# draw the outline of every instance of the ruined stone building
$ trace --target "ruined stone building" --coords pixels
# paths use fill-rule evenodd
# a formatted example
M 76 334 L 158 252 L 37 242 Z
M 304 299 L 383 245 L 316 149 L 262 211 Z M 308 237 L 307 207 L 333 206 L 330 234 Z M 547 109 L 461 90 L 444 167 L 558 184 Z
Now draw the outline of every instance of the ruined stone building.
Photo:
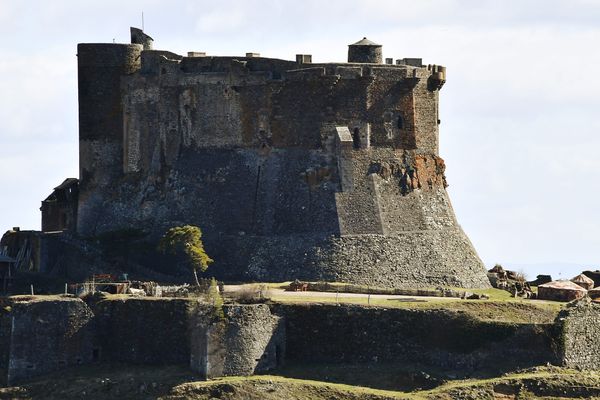
M 439 116 L 438 111 L 439 92 L 447 78 L 444 66 L 423 65 L 420 58 L 382 59 L 382 46 L 365 39 L 349 46 L 347 63 L 313 63 L 311 55 L 299 54 L 294 61 L 266 58 L 252 52 L 240 57 L 211 56 L 194 51 L 184 56 L 152 48 L 152 38 L 132 27 L 132 44 L 78 44 L 80 172 L 77 207 L 43 226 L 70 228 L 85 237 L 126 228 L 140 229 L 156 237 L 174 225 L 191 224 L 201 226 L 207 250 L 215 261 L 212 273 L 222 278 L 271 281 L 298 279 L 320 279 L 386 286 L 420 286 L 445 285 L 480 288 L 488 285 L 485 270 L 469 240 L 457 222 L 446 191 L 445 163 L 438 153 Z M 44 201 L 49 219 L 54 199 Z

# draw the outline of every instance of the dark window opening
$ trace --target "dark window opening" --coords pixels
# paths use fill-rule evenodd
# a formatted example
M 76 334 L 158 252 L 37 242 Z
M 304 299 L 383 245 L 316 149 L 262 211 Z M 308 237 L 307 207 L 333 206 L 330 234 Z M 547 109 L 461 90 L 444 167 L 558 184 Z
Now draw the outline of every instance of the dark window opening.
M 401 116 L 399 116 L 397 121 L 397 125 L 398 129 L 403 129 L 403 120 Z
M 361 145 L 361 141 L 359 132 L 359 128 L 355 128 L 352 135 L 354 149 L 360 149 Z

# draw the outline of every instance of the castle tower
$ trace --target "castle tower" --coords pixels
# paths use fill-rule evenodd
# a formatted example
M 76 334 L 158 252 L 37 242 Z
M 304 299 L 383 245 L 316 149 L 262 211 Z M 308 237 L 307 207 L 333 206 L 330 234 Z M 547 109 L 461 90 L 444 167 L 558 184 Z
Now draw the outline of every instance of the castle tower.
M 83 229 L 89 220 L 86 216 L 86 211 L 94 202 L 94 191 L 89 191 L 91 187 L 95 190 L 113 185 L 122 175 L 123 153 L 123 123 L 124 119 L 122 101 L 121 83 L 122 77 L 135 72 L 140 68 L 140 55 L 143 48 L 142 44 L 110 44 L 79 44 L 77 49 L 78 65 L 79 129 L 79 167 L 80 171 L 79 214 L 78 219 L 84 221 Z
M 153 38 L 146 34 L 140 28 L 130 27 L 131 41 L 132 44 L 140 44 L 143 46 L 143 50 L 153 50 Z
M 187 224 L 201 226 L 207 251 L 215 261 L 210 273 L 219 278 L 243 281 L 329 280 L 388 287 L 429 287 L 436 286 L 485 287 L 489 285 L 483 264 L 456 220 L 446 189 L 445 163 L 438 153 L 438 96 L 447 76 L 443 66 L 423 66 L 420 59 L 405 59 L 397 65 L 381 64 L 381 46 L 365 39 L 349 46 L 349 63 L 309 63 L 259 57 L 216 57 L 193 51 L 186 57 L 166 51 L 145 49 L 136 31 L 131 45 L 79 44 L 80 104 L 80 149 L 81 183 L 77 230 L 83 235 L 133 228 L 147 232 L 149 240 L 156 240 L 170 227 Z
M 355 43 L 348 46 L 348 63 L 373 63 L 382 64 L 382 46 L 371 41 L 364 37 L 363 39 Z

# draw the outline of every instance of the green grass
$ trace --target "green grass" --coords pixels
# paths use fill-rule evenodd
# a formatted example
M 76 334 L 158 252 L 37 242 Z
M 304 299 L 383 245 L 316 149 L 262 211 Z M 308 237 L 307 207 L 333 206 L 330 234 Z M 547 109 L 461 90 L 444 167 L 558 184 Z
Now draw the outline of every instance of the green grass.
M 539 367 L 531 370 L 506 374 L 502 376 L 483 379 L 450 380 L 431 390 L 419 390 L 407 392 L 369 388 L 361 386 L 285 377 L 277 375 L 269 375 L 245 377 L 227 377 L 204 382 L 187 383 L 174 388 L 174 393 L 185 394 L 215 394 L 214 388 L 222 387 L 229 388 L 230 392 L 259 394 L 262 386 L 268 385 L 277 387 L 279 398 L 290 398 L 301 399 L 324 398 L 361 399 L 365 398 L 421 400 L 428 399 L 446 399 L 467 398 L 471 399 L 488 398 L 496 398 L 498 386 L 517 392 L 518 396 L 509 398 L 538 398 L 549 399 L 555 397 L 537 396 L 532 391 L 559 392 L 562 398 L 574 398 L 568 391 L 582 387 L 597 388 L 600 383 L 600 372 L 584 372 L 554 367 Z
M 283 295 L 275 293 L 270 295 L 271 301 L 287 304 L 312 303 L 335 304 L 354 304 L 364 306 L 370 306 L 421 310 L 442 309 L 468 313 L 482 320 L 519 323 L 552 323 L 562 308 L 561 303 L 529 300 L 510 297 L 509 293 L 496 289 L 487 289 L 480 291 L 490 295 L 490 300 L 466 300 L 455 298 L 410 297 L 398 298 L 376 297 L 347 297 L 341 294 L 337 297 L 333 295 L 310 297 L 305 297 L 300 294 L 288 295 Z
M 152 398 L 170 400 L 222 398 L 232 400 L 277 400 L 281 399 L 314 400 L 338 399 L 349 400 L 366 400 L 405 399 L 411 400 L 434 399 L 468 399 L 495 398 L 501 388 L 515 390 L 517 397 L 501 397 L 506 398 L 549 398 L 557 392 L 561 398 L 575 398 L 575 394 L 583 388 L 595 394 L 600 386 L 600 372 L 578 371 L 556 367 L 540 367 L 482 379 L 458 379 L 441 381 L 435 389 L 406 391 L 367 387 L 368 381 L 359 378 L 363 375 L 359 368 L 347 371 L 348 380 L 338 383 L 320 381 L 320 375 L 311 370 L 296 377 L 283 376 L 279 374 L 244 377 L 226 377 L 203 382 L 185 366 L 139 366 L 124 364 L 100 364 L 81 366 L 54 373 L 17 387 L 0 388 L 0 398 L 30 400 L 39 398 L 67 400 L 85 398 L 92 400 L 111 398 L 144 399 Z M 398 366 L 390 365 L 388 374 L 391 380 L 409 365 Z
M 248 383 L 252 384 L 257 382 L 268 383 L 276 382 L 294 386 L 301 391 L 297 392 L 302 394 L 303 387 L 310 386 L 320 388 L 332 388 L 340 392 L 347 392 L 360 395 L 365 394 L 380 396 L 392 399 L 408 399 L 405 393 L 394 391 L 384 390 L 352 385 L 337 383 L 332 383 L 313 380 L 301 379 L 284 377 L 276 375 L 256 375 L 246 377 L 240 376 L 219 378 L 208 381 L 202 381 L 185 384 L 197 388 L 208 387 L 224 383 L 232 384 L 239 383 Z

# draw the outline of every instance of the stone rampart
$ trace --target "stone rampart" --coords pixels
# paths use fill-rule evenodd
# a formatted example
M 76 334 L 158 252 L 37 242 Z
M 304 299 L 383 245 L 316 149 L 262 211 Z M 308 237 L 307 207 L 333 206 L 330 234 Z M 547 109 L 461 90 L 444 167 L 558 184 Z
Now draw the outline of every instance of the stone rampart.
M 266 304 L 223 306 L 224 318 L 219 318 L 213 306 L 195 299 L 92 298 L 89 305 L 77 298 L 59 297 L 51 299 L 22 297 L 4 299 L 0 313 L 0 384 L 10 385 L 68 367 L 96 362 L 113 362 L 152 365 L 188 365 L 205 378 L 238 375 L 250 375 L 271 370 L 283 363 L 285 350 L 285 330 L 282 317 L 273 315 Z
M 286 357 L 289 363 L 363 363 L 368 362 L 419 363 L 438 367 L 473 371 L 484 369 L 513 369 L 542 364 L 553 360 L 551 333 L 551 325 L 524 324 L 482 321 L 466 314 L 447 310 L 426 310 L 392 309 L 359 306 L 314 304 L 310 305 L 283 305 L 275 307 L 275 313 L 284 316 L 286 323 Z
M 5 385 L 11 385 L 41 375 L 66 368 L 91 362 L 99 355 L 95 352 L 93 314 L 82 300 L 70 298 L 56 298 L 48 300 L 31 299 L 23 296 L 18 298 L 3 299 L 0 320 L 0 370 L 2 374 L 0 378 Z
M 568 367 L 574 367 L 597 370 L 600 369 L 600 304 L 592 302 L 587 298 L 571 304 L 558 315 L 557 322 L 556 347 L 558 357 L 561 363 Z
M 203 316 L 192 332 L 192 354 L 191 363 L 192 369 L 198 372 L 205 378 L 211 378 L 223 376 L 250 375 L 271 370 L 283 364 L 285 349 L 285 328 L 282 317 L 273 315 L 267 305 L 263 304 L 255 305 L 227 305 L 223 307 L 224 318 L 220 320 Z
M 186 364 L 206 378 L 230 375 L 249 375 L 267 371 L 286 363 L 317 364 L 340 363 L 415 363 L 465 371 L 510 370 L 555 362 L 556 358 L 553 348 L 557 343 L 565 343 L 558 360 L 569 367 L 598 368 L 598 305 L 572 307 L 562 313 L 556 324 L 511 323 L 480 320 L 468 314 L 447 310 L 420 310 L 324 304 L 284 304 L 224 305 L 224 318 L 215 313 L 214 306 L 191 299 L 135 299 L 109 298 L 87 304 L 75 298 L 54 298 L 12 299 L 4 301 L 0 321 L 0 370 L 4 384 L 11 384 L 70 366 L 95 362 L 116 362 L 147 364 Z

